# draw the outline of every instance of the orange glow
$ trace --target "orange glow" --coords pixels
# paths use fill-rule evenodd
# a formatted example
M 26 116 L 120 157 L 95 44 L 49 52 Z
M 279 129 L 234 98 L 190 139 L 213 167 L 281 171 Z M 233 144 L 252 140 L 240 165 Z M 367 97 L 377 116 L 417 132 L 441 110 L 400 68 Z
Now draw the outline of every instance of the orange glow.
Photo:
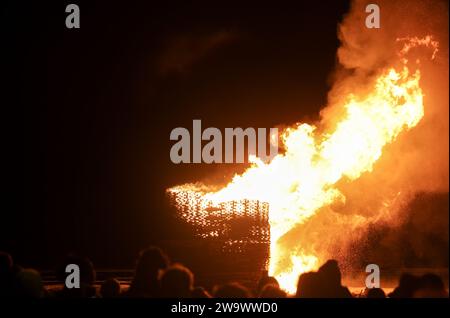
M 252 165 L 242 175 L 235 175 L 231 182 L 219 191 L 211 192 L 207 188 L 201 189 L 194 185 L 185 185 L 172 188 L 168 191 L 192 191 L 192 195 L 216 206 L 224 202 L 247 199 L 269 203 L 270 245 L 269 274 L 275 276 L 283 288 L 290 293 L 295 293 L 298 275 L 303 272 L 317 269 L 325 260 L 322 255 L 308 253 L 301 245 L 292 250 L 292 244 L 286 246 L 282 238 L 297 225 L 303 223 L 320 209 L 335 202 L 345 202 L 346 198 L 337 188 L 336 183 L 343 179 L 350 181 L 357 179 L 364 173 L 371 172 L 378 159 L 382 156 L 384 147 L 393 142 L 400 133 L 416 126 L 424 115 L 423 94 L 420 84 L 420 70 L 411 71 L 403 57 L 411 47 L 419 45 L 431 46 L 435 49 L 433 58 L 437 50 L 437 44 L 430 36 L 423 39 L 413 38 L 407 41 L 400 53 L 401 68 L 390 67 L 380 71 L 369 92 L 358 96 L 351 94 L 347 96 L 343 112 L 340 118 L 335 118 L 332 128 L 325 132 L 322 127 L 304 123 L 285 129 L 282 135 L 282 142 L 285 152 L 276 156 L 270 163 L 265 163 L 257 158 L 251 158 Z M 183 205 L 197 204 L 195 200 L 191 202 L 178 202 L 180 210 Z

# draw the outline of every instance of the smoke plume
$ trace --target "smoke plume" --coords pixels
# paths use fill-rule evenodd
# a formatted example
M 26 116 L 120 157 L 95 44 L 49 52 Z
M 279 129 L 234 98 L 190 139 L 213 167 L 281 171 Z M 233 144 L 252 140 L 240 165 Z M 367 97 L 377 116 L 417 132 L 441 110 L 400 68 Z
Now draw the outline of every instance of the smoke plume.
M 448 47 L 448 5 L 442 1 L 377 1 L 381 14 L 381 29 L 365 29 L 365 8 L 369 1 L 353 1 L 350 11 L 339 26 L 338 33 L 341 44 L 337 53 L 339 64 L 333 76 L 334 84 L 328 96 L 330 106 L 322 110 L 322 127 L 332 127 L 343 110 L 344 98 L 350 94 L 364 96 L 381 70 L 388 66 L 400 66 L 398 53 L 403 44 L 402 39 L 414 37 L 421 38 L 431 35 L 440 45 L 434 57 L 432 49 L 422 46 L 411 48 L 406 56 L 410 67 L 416 64 L 422 74 L 420 84 L 423 90 L 425 114 L 421 121 L 414 129 L 402 133 L 393 144 L 383 148 L 383 154 L 370 173 L 366 173 L 352 182 L 340 181 L 338 188 L 346 198 L 345 204 L 336 204 L 318 213 L 284 239 L 298 245 L 298 237 L 307 244 L 313 235 L 322 236 L 311 249 L 320 254 L 327 251 L 323 257 L 336 257 L 351 268 L 370 262 L 377 262 L 381 265 L 396 267 L 414 264 L 425 266 L 448 266 L 448 187 L 449 183 L 448 164 L 449 160 Z M 326 235 L 331 230 L 332 236 Z

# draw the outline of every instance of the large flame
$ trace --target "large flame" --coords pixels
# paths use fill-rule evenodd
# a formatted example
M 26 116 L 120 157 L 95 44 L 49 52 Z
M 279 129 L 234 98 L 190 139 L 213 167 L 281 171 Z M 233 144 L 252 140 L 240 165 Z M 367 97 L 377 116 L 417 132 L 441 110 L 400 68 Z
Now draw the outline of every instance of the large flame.
M 311 124 L 298 124 L 282 132 L 282 142 L 285 152 L 276 156 L 270 163 L 265 163 L 257 158 L 251 158 L 252 164 L 243 174 L 235 176 L 229 184 L 217 192 L 211 192 L 198 190 L 205 200 L 217 203 L 243 199 L 258 200 L 269 203 L 270 243 L 270 256 L 269 273 L 277 278 L 281 286 L 290 293 L 295 292 L 298 275 L 303 272 L 316 269 L 324 260 L 321 256 L 306 252 L 304 246 L 298 246 L 294 249 L 283 244 L 282 237 L 288 233 L 296 226 L 303 223 L 320 209 L 337 201 L 345 202 L 345 198 L 335 184 L 344 177 L 350 181 L 358 178 L 364 173 L 372 171 L 375 163 L 382 155 L 384 146 L 393 142 L 400 133 L 415 127 L 424 115 L 423 94 L 420 84 L 420 70 L 411 71 L 404 56 L 412 47 L 419 45 L 432 46 L 437 50 L 437 43 L 430 36 L 423 39 L 412 38 L 407 41 L 400 53 L 401 67 L 392 67 L 381 70 L 370 91 L 362 96 L 349 95 L 346 100 L 342 117 L 326 132 Z M 170 191 L 187 190 L 186 186 L 170 188 Z

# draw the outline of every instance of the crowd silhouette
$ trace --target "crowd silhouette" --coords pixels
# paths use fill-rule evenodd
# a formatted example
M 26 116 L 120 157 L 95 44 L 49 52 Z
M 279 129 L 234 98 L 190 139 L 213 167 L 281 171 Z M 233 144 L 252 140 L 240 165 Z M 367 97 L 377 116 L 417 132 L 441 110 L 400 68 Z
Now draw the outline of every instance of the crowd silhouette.
M 289 297 L 286 292 L 281 289 L 277 280 L 264 272 L 253 290 L 238 282 L 231 282 L 216 285 L 211 291 L 196 285 L 194 275 L 190 269 L 180 263 L 171 263 L 168 256 L 158 247 L 150 247 L 142 250 L 138 257 L 133 277 L 128 288 L 124 288 L 117 278 L 109 278 L 100 283 L 96 281 L 96 273 L 92 262 L 86 258 L 71 254 L 66 257 L 56 271 L 56 277 L 62 283 L 60 288 L 49 290 L 45 285 L 39 272 L 33 269 L 26 269 L 14 263 L 13 259 L 10 254 L 0 251 L 0 299 L 9 298 L 27 298 L 31 299 L 48 298 L 115 298 L 119 297 L 138 298 L 250 298 L 285 298 Z M 350 298 L 354 297 L 375 298 L 437 298 L 448 297 L 448 293 L 442 279 L 437 275 L 431 273 L 420 276 L 416 276 L 406 273 L 401 275 L 398 286 L 388 295 L 380 288 L 374 288 L 366 289 L 361 295 L 352 295 L 348 288 L 341 284 L 341 271 L 337 261 L 329 260 L 316 271 L 303 273 L 299 276 L 296 294 L 292 297 L 301 298 Z M 67 288 L 64 283 L 67 274 L 65 270 L 68 264 L 77 264 L 80 270 L 80 281 L 79 288 Z

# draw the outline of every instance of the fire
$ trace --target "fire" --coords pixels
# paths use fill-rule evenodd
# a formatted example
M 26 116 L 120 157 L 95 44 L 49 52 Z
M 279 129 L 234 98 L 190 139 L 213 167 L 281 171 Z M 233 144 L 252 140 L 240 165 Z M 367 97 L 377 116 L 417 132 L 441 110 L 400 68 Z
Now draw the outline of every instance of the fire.
M 205 201 L 218 205 L 222 202 L 247 199 L 268 202 L 269 206 L 270 241 L 270 254 L 269 273 L 277 278 L 281 286 L 290 293 L 295 293 L 297 280 L 300 273 L 316 269 L 324 260 L 321 255 L 309 254 L 302 245 L 294 249 L 283 244 L 282 238 L 296 226 L 305 222 L 320 209 L 336 202 L 345 202 L 345 198 L 335 184 L 344 178 L 349 181 L 357 179 L 364 173 L 371 172 L 376 162 L 382 155 L 384 146 L 393 142 L 400 133 L 416 126 L 424 115 L 423 94 L 420 84 L 420 70 L 411 71 L 408 67 L 407 62 L 401 58 L 401 66 L 388 68 L 380 72 L 370 91 L 362 96 L 351 95 L 347 96 L 342 117 L 327 131 L 321 127 L 309 124 L 298 124 L 285 130 L 282 135 L 282 142 L 285 152 L 276 156 L 270 163 L 265 163 L 257 158 L 251 158 L 252 164 L 242 175 L 235 175 L 231 182 L 219 191 L 211 192 L 187 186 L 175 187 L 168 191 L 180 191 L 188 188 L 202 196 Z M 423 39 L 413 38 L 407 42 L 400 53 L 403 57 L 410 48 L 419 45 L 433 46 L 437 51 L 437 44 L 430 36 Z

